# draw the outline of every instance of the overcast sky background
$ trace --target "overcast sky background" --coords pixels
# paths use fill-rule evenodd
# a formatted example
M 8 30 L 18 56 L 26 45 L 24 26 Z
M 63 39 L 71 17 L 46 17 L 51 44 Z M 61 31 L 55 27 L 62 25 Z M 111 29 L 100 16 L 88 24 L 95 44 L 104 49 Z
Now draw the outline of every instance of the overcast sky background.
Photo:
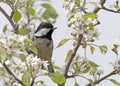
M 100 51 L 96 48 L 97 52 L 96 50 L 95 54 L 91 55 L 89 51 L 87 55 L 90 60 L 94 61 L 98 64 L 101 65 L 101 69 L 105 69 L 104 72 L 105 74 L 109 73 L 112 69 L 112 68 L 111 64 L 108 63 L 113 62 L 117 59 L 116 58 L 114 53 L 112 53 L 111 48 L 113 48 L 113 46 L 112 44 L 116 43 L 120 43 L 120 14 L 117 14 L 109 12 L 102 10 L 98 13 L 99 19 L 99 21 L 102 23 L 98 26 L 97 27 L 101 34 L 99 38 L 100 39 L 96 41 L 96 44 L 100 44 L 102 45 L 104 44 L 108 46 L 108 53 L 104 55 L 100 53 Z M 67 20 L 65 14 L 63 13 L 63 9 L 62 7 L 64 0 L 52 0 L 52 4 L 55 8 L 59 16 L 57 19 L 56 25 L 55 23 L 54 26 L 57 27 L 58 27 L 58 29 L 54 31 L 53 35 L 54 47 L 56 47 L 60 40 L 62 40 L 64 38 L 70 38 L 70 32 L 72 31 L 71 29 L 67 27 Z M 65 45 L 64 46 L 54 50 L 53 57 L 53 61 L 55 61 L 55 64 L 60 66 L 61 68 L 64 64 L 64 59 L 66 58 L 66 54 L 69 49 L 72 49 L 71 42 L 70 42 Z M 2 30 L 3 26 L 8 23 L 7 19 L 0 13 L 0 30 Z M 41 79 L 45 80 L 46 86 L 57 86 L 56 84 L 52 83 L 50 79 L 47 77 L 42 77 Z M 99 86 L 116 86 L 111 83 L 112 82 L 106 81 L 104 81 L 100 83 Z M 79 78 L 77 79 L 78 83 L 80 83 L 80 86 L 85 86 L 87 83 L 87 81 L 83 79 Z M 66 85 L 67 86 L 73 86 L 74 82 L 73 79 L 69 79 Z M 113 3 L 113 0 L 107 0 L 106 5 L 109 4 Z M 120 83 L 120 77 L 116 76 L 112 76 L 115 78 L 113 79 L 117 79 Z M 2 6 L 8 13 L 10 12 L 6 6 Z M 89 0 L 92 1 L 100 1 L 98 0 Z M 82 52 L 80 52 L 78 53 L 82 55 Z M 0 86 L 2 86 L 1 84 Z

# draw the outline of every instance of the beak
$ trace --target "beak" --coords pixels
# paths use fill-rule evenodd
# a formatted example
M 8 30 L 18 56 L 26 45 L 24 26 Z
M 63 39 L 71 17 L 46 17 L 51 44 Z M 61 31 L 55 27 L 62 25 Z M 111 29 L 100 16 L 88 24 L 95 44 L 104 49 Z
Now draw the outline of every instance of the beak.
M 53 30 L 57 29 L 57 27 L 54 27 Z

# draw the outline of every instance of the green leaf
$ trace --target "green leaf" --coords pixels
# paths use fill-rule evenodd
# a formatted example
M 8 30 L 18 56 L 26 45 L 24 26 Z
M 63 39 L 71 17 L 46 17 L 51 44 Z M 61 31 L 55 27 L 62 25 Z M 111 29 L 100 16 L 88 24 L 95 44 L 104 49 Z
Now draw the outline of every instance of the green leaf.
M 113 43 L 114 48 L 112 50 L 118 57 L 118 46 L 120 45 L 114 44 Z
M 6 32 L 8 28 L 7 29 L 8 24 L 4 26 L 3 29 L 4 34 Z
M 30 33 L 30 29 L 28 29 L 22 27 L 18 29 L 20 30 L 19 31 L 20 35 L 26 35 Z
M 74 15 L 71 15 L 68 19 L 69 22 L 73 17 L 74 19 Z
M 35 48 L 32 44 L 30 47 L 29 45 L 29 49 L 34 53 L 37 54 L 37 51 L 36 46 Z
M 114 4 L 114 6 L 117 10 L 118 9 L 120 8 L 119 4 L 119 0 L 116 0 Z
M 64 39 L 62 40 L 61 40 L 56 48 L 63 46 L 66 42 L 68 42 L 69 39 Z
M 98 65 L 94 62 L 93 61 L 89 61 L 90 66 L 93 68 L 94 72 L 98 71 L 97 70 L 97 66 L 98 67 L 100 66 Z
M 90 39 L 89 42 L 94 42 L 95 40 L 94 39 Z
M 23 61 L 27 60 L 26 59 L 26 56 L 23 54 L 19 54 L 19 58 Z
M 26 7 L 27 12 L 31 15 L 34 16 L 35 14 L 35 10 L 34 9 L 30 7 Z
M 62 73 L 56 72 L 52 74 L 51 73 L 51 78 L 55 83 L 60 84 L 64 84 L 66 81 L 66 77 L 65 79 L 64 75 L 60 74 Z
M 51 5 L 47 3 L 43 3 L 42 6 L 43 7 L 46 9 L 43 13 L 41 17 L 47 21 L 53 22 L 55 22 L 58 15 L 55 10 Z M 54 20 L 52 21 L 48 18 L 52 18 Z
M 115 44 L 113 44 L 114 48 L 118 48 L 119 45 Z
M 94 27 L 93 23 L 90 23 L 89 25 L 89 29 L 93 31 L 94 31 Z
M 90 50 L 92 54 L 95 52 L 95 48 L 92 46 L 90 46 Z
M 117 81 L 113 79 L 107 79 L 117 86 L 120 86 L 120 82 Z
M 107 46 L 103 45 L 99 47 L 102 54 L 103 52 L 103 54 L 107 53 L 107 49 L 108 51 Z
M 98 65 L 92 61 L 89 61 L 89 64 L 93 67 L 98 67 L 100 65 Z
M 16 10 L 13 15 L 13 18 L 16 24 L 18 21 L 20 21 L 21 17 L 22 17 L 21 13 L 17 10 Z
M 92 12 L 89 12 L 85 14 L 84 17 L 85 18 L 97 19 L 97 15 L 96 14 Z
M 59 66 L 55 65 L 54 64 L 54 69 L 61 70 L 61 68 Z
M 34 1 L 32 0 L 27 0 L 27 3 L 26 4 L 30 6 L 33 6 L 34 5 Z
M 0 62 L 4 60 L 5 60 L 5 59 L 7 55 L 6 50 L 1 44 L 0 46 Z
M 89 78 L 86 79 L 91 83 L 92 86 L 92 82 L 93 83 L 95 82 L 91 79 L 87 79 Z
M 74 85 L 75 86 L 80 86 L 76 81 Z
M 33 44 L 32 40 L 28 39 L 26 39 L 25 38 L 24 43 L 32 45 L 30 44 Z
M 90 67 L 86 67 L 86 69 L 81 72 L 83 73 L 88 73 L 90 69 Z
M 36 82 L 34 83 L 40 83 L 42 86 L 44 86 L 44 82 L 43 80 L 39 80 Z M 43 84 L 43 85 L 42 85 L 42 84 Z
M 31 78 L 29 73 L 24 73 L 22 77 L 22 81 L 24 85 L 25 83 L 25 86 L 30 86 L 30 78 Z
M 79 8 L 80 4 L 80 0 L 75 0 L 75 3 Z
M 118 49 L 117 48 L 113 48 L 112 50 L 118 57 Z
M 67 62 L 72 52 L 72 50 L 69 50 L 66 57 L 65 62 Z

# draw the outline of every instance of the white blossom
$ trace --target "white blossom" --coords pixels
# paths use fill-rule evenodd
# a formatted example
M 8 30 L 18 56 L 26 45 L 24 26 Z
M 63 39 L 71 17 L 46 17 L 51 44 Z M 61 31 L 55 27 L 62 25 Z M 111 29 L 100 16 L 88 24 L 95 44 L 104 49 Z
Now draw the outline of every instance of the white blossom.
M 65 10 L 65 15 L 67 15 L 72 12 L 73 8 L 74 10 L 75 4 L 74 3 L 69 1 L 65 1 L 63 5 L 63 7 Z
M 101 69 L 100 69 L 97 71 L 99 75 L 103 74 L 105 72 Z
M 18 39 L 20 43 L 24 43 L 25 39 L 27 39 L 27 37 L 26 36 L 22 36 L 22 35 L 18 37 Z
M 84 71 L 87 67 L 88 66 L 89 66 L 88 62 L 90 61 L 86 58 L 82 57 L 76 57 L 72 62 L 70 66 L 70 73 L 78 72 L 79 73 L 80 72 L 81 74 L 83 70 Z
M 88 25 L 94 21 L 90 18 L 88 18 L 85 23 L 85 25 Z
M 10 65 L 10 60 L 6 60 L 8 61 L 5 61 L 6 65 Z
M 15 69 L 16 69 L 22 73 L 23 72 L 27 70 L 27 67 L 25 63 L 23 62 L 19 63 L 21 64 L 15 65 Z
M 31 55 L 28 55 L 27 59 L 26 57 L 27 64 L 31 64 L 35 69 L 39 66 L 40 63 L 41 65 L 41 59 L 40 58 L 36 58 L 38 57 L 33 55 L 33 54 L 29 54 Z
M 64 1 L 63 8 L 66 10 L 64 11 L 65 15 L 69 14 L 69 12 L 70 2 L 66 1 L 65 3 Z
M 25 36 L 20 35 L 16 34 L 12 33 L 14 32 L 10 32 L 6 34 L 1 35 L 3 34 L 0 34 L 0 40 L 1 38 L 0 43 L 6 50 L 6 52 L 10 57 L 10 55 L 15 56 L 17 55 L 15 54 L 20 54 L 18 53 L 25 51 L 25 48 L 26 46 L 24 42 L 26 39 L 29 39 Z
M 69 10 L 72 11 L 74 8 L 75 4 L 73 3 L 71 3 L 70 6 Z

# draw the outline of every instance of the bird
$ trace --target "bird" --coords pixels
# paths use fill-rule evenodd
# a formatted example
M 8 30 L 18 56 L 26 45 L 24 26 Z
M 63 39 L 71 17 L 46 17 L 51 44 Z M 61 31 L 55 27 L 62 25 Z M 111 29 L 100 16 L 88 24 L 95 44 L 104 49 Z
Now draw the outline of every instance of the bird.
M 33 37 L 33 43 L 37 50 L 37 54 L 38 58 L 39 58 L 44 61 L 48 61 L 48 65 L 47 68 L 49 73 L 54 73 L 53 65 L 52 64 L 52 60 L 53 46 L 52 33 L 53 33 L 55 29 L 58 29 L 51 24 L 52 23 L 46 22 L 41 22 L 37 29 L 36 30 Z

